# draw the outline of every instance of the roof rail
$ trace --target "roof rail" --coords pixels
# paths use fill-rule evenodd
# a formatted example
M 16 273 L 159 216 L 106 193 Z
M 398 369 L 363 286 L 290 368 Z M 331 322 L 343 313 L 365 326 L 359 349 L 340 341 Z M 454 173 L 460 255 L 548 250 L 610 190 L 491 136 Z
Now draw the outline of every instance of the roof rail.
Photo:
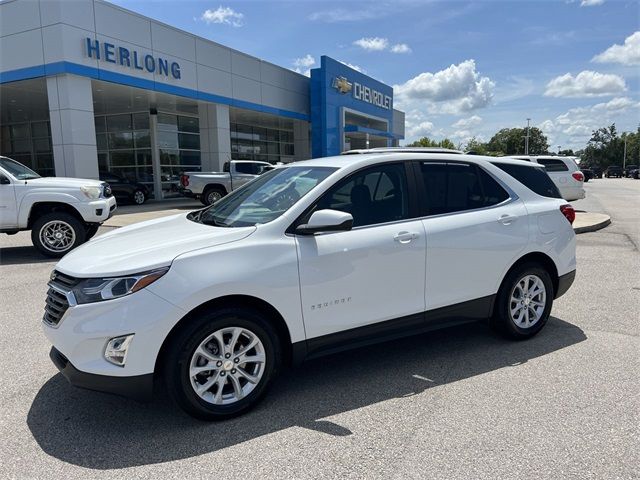
M 341 155 L 365 154 L 374 153 L 432 153 L 455 154 L 463 154 L 463 152 L 458 150 L 435 147 L 375 147 L 377 148 L 363 149 L 355 149 L 342 152 Z

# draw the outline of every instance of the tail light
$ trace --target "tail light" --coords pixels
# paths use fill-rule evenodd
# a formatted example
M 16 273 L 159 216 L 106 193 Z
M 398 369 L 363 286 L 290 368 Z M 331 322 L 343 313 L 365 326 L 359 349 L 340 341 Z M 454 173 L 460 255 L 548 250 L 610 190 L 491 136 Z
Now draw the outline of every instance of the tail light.
M 577 172 L 572 173 L 572 177 L 576 180 L 580 182 L 583 182 L 584 180 L 584 175 L 581 171 L 577 171 Z
M 189 177 L 190 176 L 182 174 L 184 175 L 181 175 L 180 180 L 181 185 L 186 188 L 187 187 L 189 186 Z
M 559 207 L 561 212 L 570 223 L 571 225 L 575 220 L 576 214 L 575 210 L 572 205 L 568 204 L 566 204 Z

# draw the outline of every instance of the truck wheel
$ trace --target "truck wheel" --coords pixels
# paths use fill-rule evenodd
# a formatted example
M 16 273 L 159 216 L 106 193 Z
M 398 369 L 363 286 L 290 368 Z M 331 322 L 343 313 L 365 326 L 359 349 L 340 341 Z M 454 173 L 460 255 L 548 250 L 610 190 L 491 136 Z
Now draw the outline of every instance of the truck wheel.
M 92 224 L 88 226 L 87 226 L 85 230 L 85 241 L 87 241 L 91 239 L 97 232 L 100 226 L 99 224 Z
M 35 220 L 32 226 L 31 235 L 32 242 L 37 249 L 46 256 L 57 258 L 61 257 L 77 246 L 85 242 L 86 236 L 86 228 L 84 224 L 71 214 L 64 212 L 51 212 L 40 217 Z
M 219 200 L 227 194 L 221 187 L 207 187 L 204 192 L 201 198 L 202 203 L 207 206 L 211 205 Z
M 209 421 L 225 419 L 244 413 L 260 401 L 278 372 L 281 361 L 281 348 L 278 337 L 270 323 L 257 311 L 241 308 L 226 308 L 203 314 L 190 320 L 187 326 L 172 341 L 165 357 L 164 374 L 168 392 L 172 398 L 185 412 L 196 418 Z
M 493 328 L 513 339 L 520 340 L 530 338 L 539 332 L 545 325 L 550 315 L 554 297 L 553 285 L 549 273 L 537 263 L 527 263 L 509 272 L 506 276 L 495 299 L 494 314 L 490 322 Z

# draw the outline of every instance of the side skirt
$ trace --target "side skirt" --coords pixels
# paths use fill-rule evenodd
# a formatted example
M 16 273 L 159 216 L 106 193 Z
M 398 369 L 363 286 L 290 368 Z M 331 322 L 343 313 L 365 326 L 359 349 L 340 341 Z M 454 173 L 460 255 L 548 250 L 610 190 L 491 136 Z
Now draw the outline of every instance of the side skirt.
M 465 323 L 489 318 L 492 314 L 495 295 L 485 297 L 412 315 L 338 332 L 309 339 L 305 341 L 297 342 L 292 345 L 293 355 L 292 363 L 297 366 L 304 361 L 352 349 L 405 337 Z

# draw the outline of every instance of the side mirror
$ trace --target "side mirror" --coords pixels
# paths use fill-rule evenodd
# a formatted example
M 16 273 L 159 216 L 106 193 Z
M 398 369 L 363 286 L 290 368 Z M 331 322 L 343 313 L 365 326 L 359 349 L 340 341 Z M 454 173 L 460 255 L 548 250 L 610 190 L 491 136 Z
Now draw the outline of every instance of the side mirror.
M 296 228 L 295 232 L 300 235 L 311 235 L 322 232 L 346 231 L 351 230 L 353 223 L 353 218 L 351 214 L 335 210 L 327 209 L 319 210 L 313 213 L 306 224 L 300 225 Z
M 0 185 L 6 185 L 11 184 L 10 179 L 3 175 L 0 175 Z

